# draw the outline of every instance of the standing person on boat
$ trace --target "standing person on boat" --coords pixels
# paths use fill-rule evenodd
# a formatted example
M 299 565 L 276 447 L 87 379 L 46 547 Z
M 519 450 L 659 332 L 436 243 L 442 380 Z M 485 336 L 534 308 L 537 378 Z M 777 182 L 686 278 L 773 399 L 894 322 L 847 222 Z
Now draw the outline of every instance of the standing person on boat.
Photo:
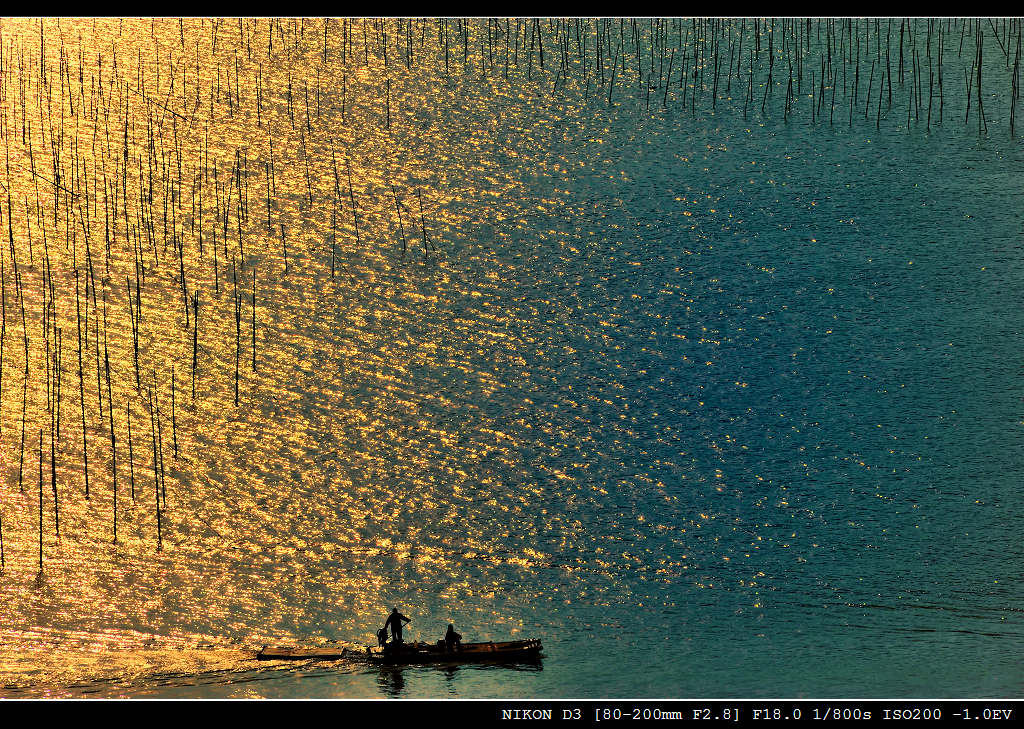
M 378 647 L 384 648 L 387 640 L 387 629 L 386 627 L 377 631 Z
M 461 650 L 461 635 L 455 632 L 453 624 L 449 624 L 444 639 L 446 650 L 446 652 L 450 653 Z
M 408 623 L 412 620 L 400 613 L 395 606 L 392 612 L 388 618 L 385 625 L 385 629 L 390 628 L 393 642 L 402 644 L 403 640 L 402 636 L 403 622 Z

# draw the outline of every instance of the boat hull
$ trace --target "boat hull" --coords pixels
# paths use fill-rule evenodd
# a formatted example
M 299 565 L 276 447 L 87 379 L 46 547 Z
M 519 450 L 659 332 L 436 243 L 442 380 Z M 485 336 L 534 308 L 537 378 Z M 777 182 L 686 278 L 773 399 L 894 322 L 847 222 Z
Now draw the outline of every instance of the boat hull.
M 374 663 L 397 665 L 407 664 L 440 663 L 499 662 L 522 662 L 535 660 L 541 657 L 542 646 L 540 640 L 534 639 L 520 641 L 469 643 L 462 644 L 458 650 L 447 651 L 443 644 L 435 645 L 415 643 L 401 646 L 389 646 L 382 648 L 367 647 L 365 656 Z
M 542 649 L 541 641 L 537 639 L 500 642 L 470 643 L 462 644 L 458 650 L 447 651 L 443 644 L 410 643 L 406 644 L 389 644 L 383 648 L 377 647 L 367 647 L 362 651 L 335 646 L 326 646 L 310 648 L 264 646 L 255 656 L 257 660 L 336 660 L 347 658 L 368 660 L 374 663 L 394 665 L 434 663 L 505 662 L 525 662 L 540 658 Z

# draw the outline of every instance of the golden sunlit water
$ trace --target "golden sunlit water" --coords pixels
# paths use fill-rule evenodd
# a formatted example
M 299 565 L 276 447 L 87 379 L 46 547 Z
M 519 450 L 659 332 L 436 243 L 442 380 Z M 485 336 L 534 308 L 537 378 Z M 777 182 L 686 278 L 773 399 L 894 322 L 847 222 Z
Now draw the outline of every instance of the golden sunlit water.
M 1020 693 L 1019 514 L 1010 486 L 1022 475 L 1018 352 L 1022 153 L 1015 125 L 1020 25 L 1014 21 L 205 19 L 18 19 L 0 25 L 3 335 L 0 368 L 0 697 L 370 697 L 1007 695 Z M 544 639 L 546 659 L 534 666 L 383 670 L 353 662 L 256 664 L 260 645 L 369 644 L 393 604 L 412 617 L 411 634 L 435 642 L 451 621 L 468 640 Z

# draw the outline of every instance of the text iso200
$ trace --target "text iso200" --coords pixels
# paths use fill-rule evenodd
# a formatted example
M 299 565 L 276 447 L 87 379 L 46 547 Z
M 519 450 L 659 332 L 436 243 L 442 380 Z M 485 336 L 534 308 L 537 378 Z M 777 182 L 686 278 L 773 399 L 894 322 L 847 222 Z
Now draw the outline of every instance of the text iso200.
M 941 718 L 942 713 L 939 708 L 923 708 L 916 707 L 912 708 L 890 709 L 883 709 L 883 719 L 888 720 L 937 720 Z

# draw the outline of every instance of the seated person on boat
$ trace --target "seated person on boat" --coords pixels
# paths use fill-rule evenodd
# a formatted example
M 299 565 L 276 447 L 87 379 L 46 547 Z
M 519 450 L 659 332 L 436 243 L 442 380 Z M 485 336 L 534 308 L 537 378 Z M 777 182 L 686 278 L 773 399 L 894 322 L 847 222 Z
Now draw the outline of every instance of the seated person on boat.
M 444 639 L 444 643 L 446 652 L 451 653 L 461 650 L 461 638 L 463 637 L 454 630 L 453 624 L 449 624 Z

